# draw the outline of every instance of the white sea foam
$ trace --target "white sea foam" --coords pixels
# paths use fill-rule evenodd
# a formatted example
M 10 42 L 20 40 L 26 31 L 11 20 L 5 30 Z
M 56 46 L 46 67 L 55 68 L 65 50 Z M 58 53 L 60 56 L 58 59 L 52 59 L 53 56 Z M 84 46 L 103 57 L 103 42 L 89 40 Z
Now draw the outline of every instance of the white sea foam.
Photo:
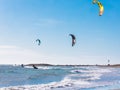
M 113 83 L 109 82 L 100 82 L 96 83 L 91 81 L 95 80 L 100 79 L 100 78 L 104 73 L 111 72 L 111 70 L 107 69 L 105 69 L 101 68 L 103 69 L 96 68 L 92 69 L 94 68 L 90 68 L 87 70 L 83 70 L 75 69 L 77 70 L 72 70 L 70 74 L 65 76 L 64 79 L 58 82 L 52 82 L 47 84 L 31 85 L 16 86 L 10 87 L 0 88 L 0 90 L 78 90 L 82 88 L 88 88 L 99 87 L 109 85 Z M 75 72 L 78 71 L 82 73 L 77 73 Z M 48 67 L 47 69 L 49 69 Z M 74 71 L 75 73 L 73 73 Z M 79 78 L 76 78 L 77 77 Z
M 0 90 L 77 90 L 81 88 L 86 88 L 96 87 L 100 86 L 98 87 L 102 86 L 100 87 L 105 86 L 111 84 L 107 82 L 101 83 L 92 83 L 80 80 L 74 80 L 70 79 L 67 77 L 62 80 L 63 81 L 57 82 L 52 82 L 48 84 L 33 85 L 18 86 L 11 87 L 5 88 L 0 88 Z
M 31 66 L 24 66 L 24 68 L 34 68 Z
M 36 68 L 45 70 L 48 69 L 52 69 L 52 67 L 43 66 L 39 66 Z M 25 68 L 34 68 L 31 66 L 25 66 Z
M 56 89 L 54 90 L 58 89 L 62 89 L 60 90 L 67 88 L 74 88 L 72 87 L 79 85 L 77 86 L 82 86 L 82 87 L 87 85 L 90 83 L 83 81 L 78 81 L 80 80 L 76 81 L 78 80 L 73 80 L 66 78 L 65 79 L 59 82 L 54 82 L 47 84 L 33 85 L 18 86 L 3 88 L 0 89 L 1 90 L 52 90 Z
M 87 73 L 91 73 L 95 72 L 96 73 L 100 73 L 111 72 L 111 70 L 109 69 L 102 69 L 96 68 L 98 69 L 94 69 L 82 70 L 78 69 L 70 71 L 73 72 L 71 73 L 76 72 Z
M 94 68 L 90 68 L 87 70 L 80 70 L 78 69 L 70 71 L 74 74 L 72 74 L 68 76 L 73 77 L 81 77 L 81 80 L 88 81 L 96 80 L 101 79 L 101 77 L 104 73 L 108 73 L 112 71 L 109 69 L 105 69 L 101 68 L 103 69 L 99 68 L 96 68 L 92 69 Z M 73 73 L 77 73 L 75 74 Z M 80 74 L 79 75 L 79 73 L 80 73 Z
M 43 69 L 44 70 L 48 69 L 52 69 L 52 67 L 46 67 L 48 66 L 40 67 L 39 65 L 38 69 Z

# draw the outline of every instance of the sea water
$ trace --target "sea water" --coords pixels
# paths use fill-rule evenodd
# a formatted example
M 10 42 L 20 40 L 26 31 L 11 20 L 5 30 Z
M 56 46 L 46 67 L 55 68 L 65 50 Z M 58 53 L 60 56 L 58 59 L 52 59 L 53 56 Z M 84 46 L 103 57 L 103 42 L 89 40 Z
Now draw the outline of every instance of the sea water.
M 120 68 L 101 67 L 97 66 L 42 66 L 37 68 L 39 69 L 34 69 L 31 67 L 25 67 L 9 65 L 0 65 L 0 90 L 116 90 L 114 89 L 120 90 Z

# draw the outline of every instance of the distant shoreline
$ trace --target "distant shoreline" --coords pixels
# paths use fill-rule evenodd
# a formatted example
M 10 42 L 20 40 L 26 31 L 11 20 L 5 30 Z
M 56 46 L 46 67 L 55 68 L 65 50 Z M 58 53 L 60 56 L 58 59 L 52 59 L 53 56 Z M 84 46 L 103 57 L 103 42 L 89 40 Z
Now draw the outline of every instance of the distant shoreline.
M 60 64 L 54 65 L 56 64 L 51 64 L 41 63 L 39 64 L 33 63 L 29 64 L 0 64 L 1 65 L 7 65 L 20 66 L 24 67 L 25 66 L 31 66 L 35 65 L 36 67 L 43 66 L 64 66 L 62 67 L 68 66 L 69 67 L 70 66 L 75 67 L 79 66 L 84 67 L 82 66 L 88 67 L 86 66 L 91 66 L 104 67 L 116 67 L 120 68 L 120 64 L 110 64 L 106 65 L 98 64 L 94 65 L 96 64 L 92 65 L 86 64 L 87 65 L 77 64 L 68 64 L 64 65 Z
M 120 67 L 120 64 L 113 64 L 109 65 L 111 64 L 107 65 L 97 65 L 99 64 L 93 65 L 60 65 L 48 64 L 27 64 L 23 66 L 34 66 L 32 65 L 39 66 L 74 66 L 72 67 L 79 66 L 93 66 L 106 67 Z

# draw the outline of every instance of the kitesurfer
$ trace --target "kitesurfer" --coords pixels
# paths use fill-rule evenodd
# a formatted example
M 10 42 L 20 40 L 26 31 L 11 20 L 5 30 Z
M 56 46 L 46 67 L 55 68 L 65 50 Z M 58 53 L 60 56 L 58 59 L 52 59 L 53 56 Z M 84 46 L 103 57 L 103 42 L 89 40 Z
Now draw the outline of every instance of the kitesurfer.
M 34 69 L 38 69 L 34 64 L 33 67 Z

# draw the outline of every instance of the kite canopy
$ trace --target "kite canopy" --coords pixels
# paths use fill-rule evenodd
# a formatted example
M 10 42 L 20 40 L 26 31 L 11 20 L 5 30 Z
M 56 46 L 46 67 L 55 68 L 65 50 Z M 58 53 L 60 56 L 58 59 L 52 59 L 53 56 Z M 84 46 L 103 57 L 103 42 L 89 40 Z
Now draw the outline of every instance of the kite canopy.
M 104 11 L 104 8 L 102 4 L 100 4 L 102 3 L 98 1 L 97 3 L 99 7 L 99 16 L 103 16 L 102 15 Z
M 76 38 L 73 34 L 69 34 L 72 38 L 72 46 L 74 46 L 76 42 Z
M 36 43 L 37 41 L 39 46 L 41 43 L 40 39 L 38 39 L 37 38 Z
M 104 11 L 104 7 L 101 2 L 100 2 L 97 0 L 93 0 L 92 4 L 93 3 L 94 4 L 98 4 L 99 8 L 99 16 L 103 16 L 102 15 Z

